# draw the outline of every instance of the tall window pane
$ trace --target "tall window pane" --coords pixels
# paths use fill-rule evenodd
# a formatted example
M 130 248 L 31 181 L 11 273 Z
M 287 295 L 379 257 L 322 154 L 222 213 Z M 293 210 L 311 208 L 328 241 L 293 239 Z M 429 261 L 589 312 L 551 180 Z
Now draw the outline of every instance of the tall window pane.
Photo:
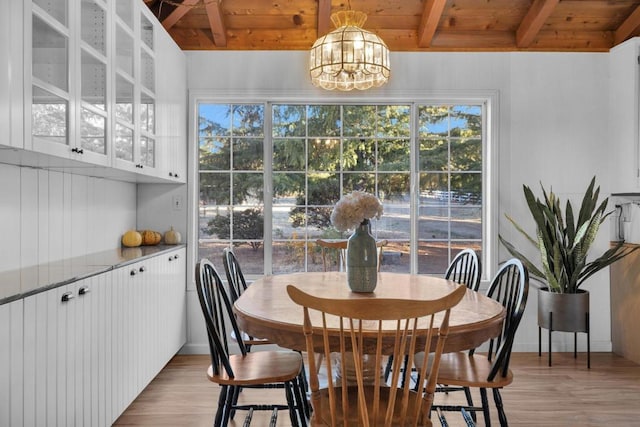
M 199 239 L 199 257 L 205 257 L 215 261 L 221 260 L 222 248 L 232 246 L 243 267 L 244 274 L 263 274 L 264 261 L 264 107 L 260 104 L 200 104 L 199 109 L 199 152 L 200 174 Z
M 419 207 L 418 226 L 419 260 L 418 273 L 443 274 L 452 258 L 461 250 L 468 246 L 480 252 L 482 248 L 482 207 L 483 181 L 482 176 L 483 118 L 481 105 L 423 105 L 418 108 L 419 180 Z

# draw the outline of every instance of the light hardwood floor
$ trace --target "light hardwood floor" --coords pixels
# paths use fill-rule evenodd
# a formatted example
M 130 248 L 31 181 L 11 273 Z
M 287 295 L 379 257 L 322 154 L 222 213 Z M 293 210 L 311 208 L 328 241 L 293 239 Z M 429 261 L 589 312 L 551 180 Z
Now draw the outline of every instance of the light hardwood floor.
M 553 367 L 548 367 L 545 353 L 540 359 L 536 353 L 513 353 L 511 367 L 514 372 L 514 382 L 502 392 L 507 415 L 511 426 L 594 426 L 620 427 L 629 426 L 640 426 L 640 366 L 623 358 L 610 353 L 591 353 L 591 370 L 586 368 L 586 355 L 579 353 L 576 361 L 571 353 L 553 353 Z M 178 355 L 171 361 L 116 422 L 115 426 L 212 426 L 219 391 L 219 387 L 207 380 L 206 369 L 209 363 L 209 356 Z M 243 393 L 242 399 L 259 399 L 269 393 L 282 394 L 277 390 L 255 392 L 250 390 Z M 251 425 L 260 427 L 268 425 L 269 414 L 257 414 L 253 417 Z M 465 426 L 464 422 L 453 414 L 446 414 L 450 426 Z M 291 426 L 287 414 L 281 411 L 278 418 L 278 426 Z M 242 426 L 243 415 L 239 414 L 232 426 Z M 448 397 L 438 395 L 438 399 L 446 398 L 457 399 L 459 393 L 453 393 Z M 493 414 L 492 419 L 493 425 L 498 425 L 497 415 Z M 478 421 L 479 426 L 485 423 Z

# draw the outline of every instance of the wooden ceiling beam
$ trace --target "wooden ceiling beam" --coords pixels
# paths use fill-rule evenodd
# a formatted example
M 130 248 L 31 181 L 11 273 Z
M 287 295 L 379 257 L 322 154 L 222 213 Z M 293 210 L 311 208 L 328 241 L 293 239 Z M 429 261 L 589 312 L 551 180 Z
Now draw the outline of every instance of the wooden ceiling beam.
M 177 6 L 162 22 L 163 27 L 168 30 L 172 27 L 187 13 L 191 10 L 194 5 L 198 3 L 199 0 L 184 0 L 181 5 Z
M 446 0 L 426 0 L 424 6 L 420 22 L 417 33 L 418 41 L 418 46 L 422 48 L 426 48 L 430 46 L 436 31 L 446 3 Z
M 640 27 L 640 6 L 638 6 L 625 20 L 618 28 L 615 32 L 614 37 L 614 41 L 615 45 L 621 43 L 631 36 L 638 27 Z
M 214 42 L 217 47 L 226 47 L 227 45 L 226 29 L 223 17 L 222 9 L 219 0 L 206 0 L 204 1 L 209 23 L 212 33 Z
M 559 0 L 536 0 L 527 13 L 516 32 L 516 44 L 518 48 L 524 48 L 529 46 L 533 41 L 541 29 L 544 23 L 551 14 L 559 2 Z
M 318 38 L 326 34 L 330 31 L 331 0 L 318 0 L 318 10 L 317 14 L 318 18 L 317 27 L 317 34 Z

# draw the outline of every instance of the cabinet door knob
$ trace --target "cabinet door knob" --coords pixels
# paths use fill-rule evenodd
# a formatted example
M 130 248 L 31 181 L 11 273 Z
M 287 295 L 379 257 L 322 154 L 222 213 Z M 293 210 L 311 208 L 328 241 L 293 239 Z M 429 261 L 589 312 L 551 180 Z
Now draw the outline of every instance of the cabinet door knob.
M 74 298 L 74 296 L 72 292 L 66 292 L 62 295 L 61 300 L 61 302 L 67 302 Z
M 84 295 L 90 292 L 90 288 L 87 286 L 83 286 L 79 289 L 78 294 L 80 295 Z
M 178 253 L 177 255 L 176 253 L 173 258 L 176 259 L 180 258 L 179 257 Z
M 130 271 L 130 275 L 132 276 L 135 276 L 136 275 L 136 271 L 137 270 L 133 269 Z
M 140 271 L 141 273 L 145 271 L 145 267 L 143 266 L 142 265 L 139 269 L 139 273 Z

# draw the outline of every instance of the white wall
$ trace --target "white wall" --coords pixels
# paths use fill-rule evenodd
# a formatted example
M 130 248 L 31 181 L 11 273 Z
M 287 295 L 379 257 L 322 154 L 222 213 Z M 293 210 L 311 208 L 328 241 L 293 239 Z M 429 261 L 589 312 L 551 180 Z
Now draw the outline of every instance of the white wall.
M 383 87 L 363 92 L 341 93 L 328 92 L 311 86 L 307 70 L 307 52 L 188 52 L 188 86 L 191 91 L 210 91 L 221 99 L 236 99 L 238 94 L 247 99 L 269 96 L 279 96 L 308 101 L 334 99 L 385 101 L 410 97 L 467 96 L 497 92 L 497 128 L 494 135 L 496 143 L 498 164 L 494 171 L 497 183 L 499 232 L 511 240 L 518 241 L 512 229 L 502 218 L 506 211 L 523 224 L 531 224 L 522 195 L 522 184 L 537 186 L 539 181 L 552 186 L 562 197 L 576 198 L 586 187 L 591 177 L 597 175 L 604 195 L 610 192 L 606 163 L 607 148 L 606 144 L 609 96 L 608 87 L 608 53 L 391 53 L 392 75 L 389 83 Z M 611 350 L 608 278 L 608 272 L 603 272 L 590 280 L 586 288 L 593 292 L 591 303 L 592 351 L 607 351 Z M 516 351 L 537 351 L 536 292 L 532 287 L 524 321 L 519 330 Z M 206 348 L 196 295 L 191 286 L 188 296 L 190 326 L 186 351 Z M 554 333 L 554 350 L 572 350 L 572 334 Z M 609 238 L 603 231 L 599 237 L 596 250 L 603 250 L 607 247 Z M 508 256 L 502 249 L 498 259 L 504 259 Z
M 0 271 L 8 271 L 119 247 L 122 232 L 136 226 L 136 185 L 122 182 L 33 168 L 0 164 L 0 235 L 2 239 L 0 262 Z
M 597 176 L 603 196 L 610 193 L 610 175 L 607 169 L 608 148 L 606 142 L 608 135 L 608 54 L 580 54 L 551 53 L 547 54 L 511 54 L 511 108 L 506 118 L 512 124 L 508 140 L 500 141 L 511 148 L 501 159 L 500 170 L 502 174 L 500 181 L 500 210 L 514 216 L 522 224 L 530 224 L 528 230 L 533 231 L 534 227 L 522 195 L 522 185 L 527 184 L 539 195 L 540 181 L 548 188 L 552 187 L 562 200 L 569 200 L 579 209 L 582 195 L 593 176 Z M 609 285 L 608 268 L 590 279 L 583 287 L 591 292 L 591 338 L 593 351 L 611 351 Z M 523 324 L 518 331 L 517 350 L 537 351 L 537 293 L 532 289 Z M 572 334 L 555 332 L 554 350 L 573 351 Z M 520 247 L 528 247 L 520 236 L 516 236 L 513 228 L 501 217 L 500 232 L 511 241 L 523 243 Z M 603 227 L 592 253 L 600 253 L 609 248 L 609 228 Z M 586 350 L 586 336 L 579 333 L 579 349 Z M 544 330 L 543 343 L 548 342 Z

